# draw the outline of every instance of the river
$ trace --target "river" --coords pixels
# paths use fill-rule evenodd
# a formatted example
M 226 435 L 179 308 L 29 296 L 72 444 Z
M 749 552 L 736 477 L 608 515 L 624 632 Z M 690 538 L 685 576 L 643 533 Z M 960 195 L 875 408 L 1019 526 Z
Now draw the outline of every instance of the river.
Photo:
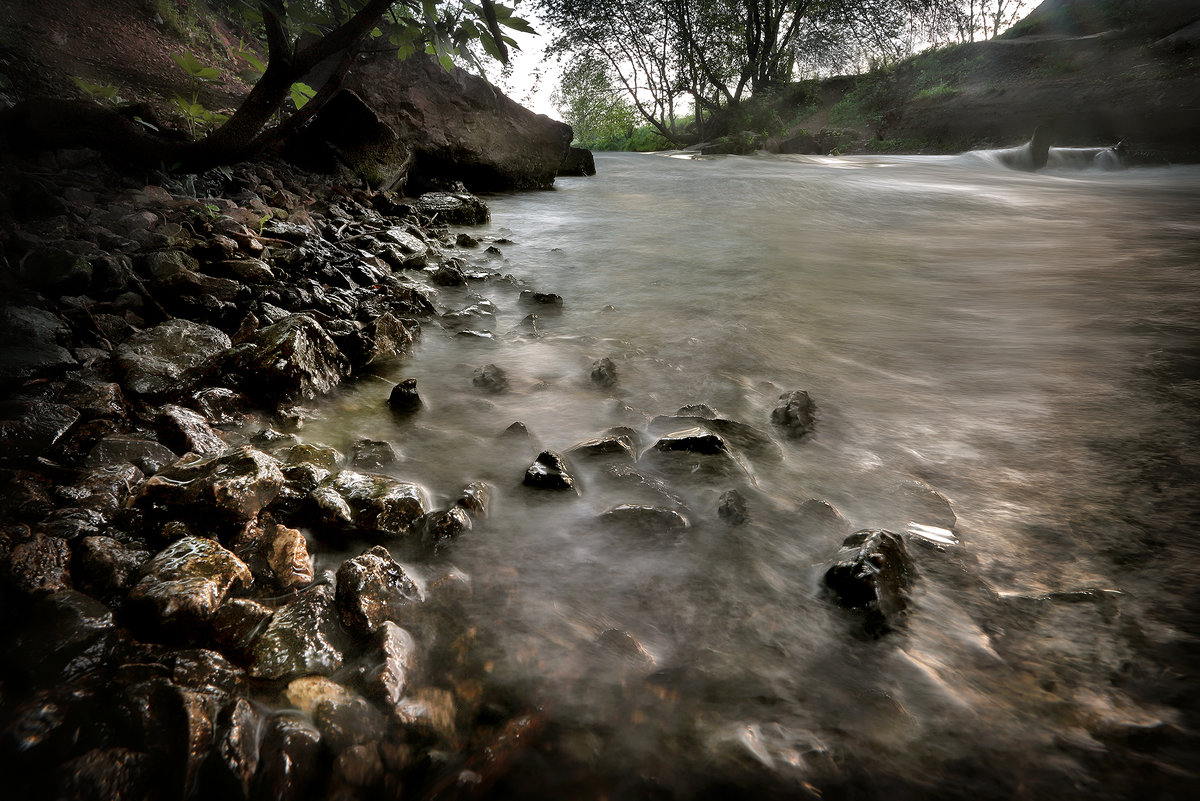
M 553 191 L 489 196 L 492 224 L 469 231 L 501 252 L 467 251 L 473 268 L 514 277 L 441 290 L 445 309 L 494 302 L 486 339 L 427 323 L 419 351 L 386 379 L 416 378 L 427 408 L 411 421 L 396 420 L 379 402 L 389 383 L 368 379 L 338 393 L 305 429 L 318 441 L 389 440 L 400 455 L 395 474 L 421 478 L 437 502 L 446 503 L 470 480 L 494 487 L 492 515 L 457 542 L 448 559 L 472 577 L 470 676 L 444 664 L 447 687 L 477 683 L 510 714 L 524 710 L 539 720 L 539 738 L 517 749 L 492 796 L 561 798 L 823 797 L 828 798 L 1151 798 L 1195 787 L 1198 551 L 1200 428 L 1200 167 L 1012 172 L 975 157 L 681 157 L 601 153 L 596 177 L 559 179 Z M 634 470 L 569 455 L 580 493 L 544 493 L 521 487 L 522 472 L 541 448 L 562 452 L 615 426 L 629 427 L 644 452 L 671 423 L 653 419 L 699 403 L 772 439 L 723 471 L 640 458 Z M 918 571 L 909 614 L 895 632 L 871 637 L 822 591 L 821 578 L 846 532 L 866 527 L 905 532 Z M 690 526 L 668 537 L 596 522 L 598 515 L 627 502 L 680 511 Z M 815 431 L 798 441 L 784 438 L 769 420 L 780 394 L 807 390 L 818 408 Z M 492 395 L 471 384 L 475 369 L 489 362 L 508 373 L 509 391 Z M 746 497 L 749 520 L 735 526 L 718 516 L 718 498 L 731 488 Z M 561 315 L 520 302 L 523 287 L 564 297 Z M 615 364 L 617 384 L 605 388 L 589 380 L 589 367 L 603 357 Z M 538 312 L 541 336 L 512 334 L 531 311 Z M 828 502 L 845 521 L 813 515 L 810 498 Z M 928 531 L 948 530 L 956 544 L 928 542 Z M 500 433 L 519 420 L 530 436 Z

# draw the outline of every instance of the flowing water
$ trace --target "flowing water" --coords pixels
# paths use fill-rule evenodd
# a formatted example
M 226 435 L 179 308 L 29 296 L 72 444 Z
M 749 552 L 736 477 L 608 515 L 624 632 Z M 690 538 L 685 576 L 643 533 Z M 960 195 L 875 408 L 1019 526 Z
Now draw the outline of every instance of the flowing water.
M 600 155 L 595 178 L 560 179 L 553 191 L 489 197 L 493 222 L 472 232 L 503 255 L 471 251 L 477 269 L 513 275 L 440 292 L 439 305 L 458 309 L 485 297 L 497 306 L 486 340 L 428 323 L 418 353 L 386 378 L 416 378 L 427 408 L 409 422 L 394 420 L 380 402 L 391 384 L 367 380 L 337 396 L 304 431 L 320 441 L 389 440 L 401 455 L 392 473 L 421 480 L 442 507 L 470 480 L 494 486 L 492 515 L 457 542 L 447 558 L 472 577 L 473 663 L 485 694 L 539 719 L 539 739 L 509 753 L 505 776 L 489 792 L 514 797 L 716 797 L 737 789 L 752 797 L 1158 798 L 1196 788 L 1196 668 L 1200 425 L 1200 168 L 1010 172 L 970 153 L 961 157 L 727 157 L 692 159 L 650 155 Z M 634 429 L 642 451 L 673 424 L 654 418 L 700 402 L 774 440 L 739 453 L 739 465 L 715 472 L 685 458 L 668 465 L 644 456 L 632 470 L 568 455 L 580 494 L 523 489 L 523 471 L 542 448 L 562 452 L 617 425 Z M 935 544 L 907 535 L 918 573 L 909 616 L 895 631 L 873 638 L 821 591 L 821 578 L 846 532 L 863 528 L 919 531 L 951 528 L 958 544 Z M 670 537 L 595 522 L 598 515 L 624 502 L 679 510 L 691 526 Z M 769 421 L 781 392 L 805 389 L 819 406 L 814 434 L 788 440 Z M 747 498 L 750 520 L 734 526 L 717 516 L 718 497 L 731 488 Z M 472 385 L 473 370 L 489 362 L 507 371 L 509 391 L 491 395 Z M 522 287 L 564 296 L 558 316 L 519 301 Z M 590 366 L 605 356 L 617 365 L 617 385 L 604 389 L 588 379 Z M 539 312 L 542 337 L 509 335 L 531 311 Z M 846 521 L 814 516 L 809 498 L 831 503 Z M 446 686 L 470 684 L 446 665 Z M 499 434 L 516 420 L 531 436 Z

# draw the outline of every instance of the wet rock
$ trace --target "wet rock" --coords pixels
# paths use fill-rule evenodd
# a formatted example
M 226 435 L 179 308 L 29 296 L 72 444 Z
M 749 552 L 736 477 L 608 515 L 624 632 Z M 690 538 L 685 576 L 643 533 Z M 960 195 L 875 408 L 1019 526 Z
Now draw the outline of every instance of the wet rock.
M 907 609 L 910 591 L 916 574 L 915 568 L 901 536 L 889 531 L 876 529 L 856 532 L 846 539 L 824 576 L 824 583 L 840 606 L 866 614 L 865 627 L 868 633 L 878 635 L 888 631 L 896 626 Z
M 124 463 L 94 469 L 84 474 L 79 480 L 68 486 L 58 488 L 56 494 L 60 502 L 74 509 L 83 509 L 93 512 L 97 525 L 104 525 L 113 519 L 130 495 L 131 491 L 145 476 L 135 465 Z
M 321 770 L 321 762 L 318 758 L 321 750 L 321 734 L 314 725 L 297 714 L 284 712 L 274 715 L 266 725 L 259 753 L 259 768 L 254 781 L 254 798 L 269 799 L 276 801 L 298 801 L 314 797 L 316 780 Z
M 14 383 L 37 377 L 55 375 L 78 365 L 76 360 L 63 345 L 69 343 L 70 331 L 60 319 L 47 311 L 35 307 L 0 306 L 0 334 L 6 346 L 0 349 L 0 383 Z
M 148 476 L 156 474 L 165 467 L 177 461 L 179 457 L 175 452 L 158 442 L 133 436 L 119 435 L 112 435 L 103 438 L 90 450 L 85 462 L 85 467 L 94 468 L 128 463 L 135 466 Z
M 608 388 L 615 386 L 618 382 L 617 369 L 615 363 L 610 359 L 606 357 L 598 360 L 593 363 L 590 369 L 589 377 L 591 382 L 599 387 Z
M 383 715 L 364 697 L 353 694 L 347 698 L 325 698 L 317 701 L 313 708 L 313 719 L 327 746 L 334 753 L 340 753 L 350 748 L 377 741 L 383 737 L 386 731 L 387 722 Z
M 25 278 L 39 289 L 55 295 L 68 295 L 86 292 L 92 279 L 92 269 L 86 255 L 63 248 L 54 248 L 44 247 L 31 250 L 21 262 L 20 269 Z
M 486 205 L 478 197 L 464 192 L 430 192 L 420 196 L 411 206 L 417 213 L 428 217 L 431 222 L 446 225 L 479 225 L 489 221 L 490 213 Z
M 436 285 L 449 287 L 466 285 L 466 279 L 461 269 L 453 264 L 447 263 L 440 266 L 430 277 L 431 282 Z
M 276 612 L 252 648 L 249 672 L 255 678 L 275 679 L 292 678 L 311 674 L 329 675 L 342 666 L 343 650 L 340 646 L 341 636 L 337 625 L 333 590 L 326 585 L 317 585 L 301 594 Z
M 239 259 L 228 259 L 211 262 L 205 267 L 205 271 L 217 276 L 227 278 L 246 283 L 272 283 L 275 279 L 275 275 L 269 265 L 259 259 L 251 258 L 243 258 Z
M 65 589 L 40 598 L 19 621 L 13 621 L 16 637 L 8 654 L 9 668 L 41 683 L 57 680 L 69 682 L 95 669 L 106 660 L 115 626 L 111 610 L 98 600 L 75 590 Z
M 549 314 L 561 313 L 564 303 L 563 298 L 559 295 L 552 293 L 543 293 L 530 290 L 523 290 L 520 294 L 520 301 L 524 304 L 538 307 L 540 313 L 551 313 Z
M 426 265 L 429 249 L 427 244 L 418 236 L 399 228 L 392 228 L 380 234 L 381 246 L 381 255 L 391 266 L 397 269 L 420 269 Z
M 227 598 L 210 619 L 209 624 L 215 642 L 226 652 L 242 661 L 248 661 L 252 644 L 273 614 L 270 608 L 254 600 L 241 598 Z
M 348 801 L 388 791 L 377 786 L 385 776 L 385 766 L 376 741 L 370 741 L 341 750 L 334 759 L 328 793 L 331 801 Z M 399 789 L 399 782 L 395 782 L 394 792 Z
M 525 472 L 524 485 L 537 489 L 578 491 L 577 481 L 569 471 L 565 460 L 561 455 L 552 451 L 543 451 Z
M 267 523 L 259 526 L 252 526 L 245 536 L 246 541 L 238 546 L 235 553 L 245 562 L 260 585 L 273 587 L 281 591 L 287 591 L 311 584 L 314 579 L 313 561 L 302 532 L 276 523 Z
M 80 412 L 68 406 L 51 403 L 22 403 L 0 403 L 0 463 L 18 462 L 35 458 L 50 450 L 80 418 Z
M 158 397 L 185 390 L 203 375 L 212 359 L 230 348 L 230 338 L 221 331 L 210 326 L 181 319 L 174 319 L 133 335 L 114 349 L 113 364 L 122 375 L 122 384 L 128 394 Z
M 299 443 L 276 452 L 275 456 L 286 465 L 296 465 L 310 463 L 328 470 L 334 470 L 343 462 L 343 456 L 335 449 L 326 445 L 311 443 Z
M 389 707 L 394 707 L 401 699 L 409 687 L 410 679 L 417 669 L 417 644 L 408 632 L 391 621 L 383 621 L 375 632 L 372 641 L 374 661 L 364 670 L 363 683 L 369 695 Z
M 722 418 L 710 407 L 702 403 L 681 408 L 675 415 L 655 417 L 650 424 L 651 431 L 668 433 L 691 427 L 716 434 L 734 448 L 755 458 L 777 461 L 782 458 L 782 451 L 778 445 L 767 433 L 739 421 Z
M 169 657 L 170 679 L 177 686 L 213 695 L 227 696 L 245 693 L 247 689 L 245 671 L 230 661 L 220 653 L 209 649 L 196 648 L 172 650 Z
M 796 512 L 797 523 L 801 531 L 810 534 L 847 537 L 851 530 L 851 524 L 834 506 L 827 501 L 820 499 L 808 499 L 799 506 Z
M 42 520 L 58 508 L 51 496 L 53 485 L 52 479 L 38 473 L 20 470 L 0 472 L 0 514 L 10 521 L 34 522 Z
M 700 428 L 693 428 L 676 432 L 661 438 L 654 445 L 655 450 L 666 453 L 677 452 L 704 455 L 730 455 L 730 450 L 724 438 Z
M 71 550 L 68 542 L 62 538 L 36 533 L 28 540 L 13 547 L 8 560 L 8 573 L 11 583 L 18 591 L 28 594 L 47 592 L 53 593 L 71 588 L 72 584 L 70 569 Z
M 150 754 L 121 747 L 94 748 L 93 749 L 61 765 L 50 778 L 57 786 L 56 797 L 68 801 L 99 801 L 103 799 L 131 799 L 152 797 L 158 780 L 157 772 Z
M 78 380 L 68 382 L 60 400 L 80 412 L 84 420 L 103 418 L 124 419 L 127 415 L 127 405 L 119 384 L 112 382 L 101 383 Z
M 353 697 L 354 693 L 345 686 L 324 676 L 304 676 L 290 681 L 284 693 L 287 703 L 304 713 L 311 715 L 315 706 L 320 702 L 326 700 L 347 700 Z
M 246 412 L 249 407 L 249 401 L 245 396 L 230 389 L 222 387 L 209 387 L 194 392 L 191 396 L 191 404 L 211 425 L 240 425 L 246 422 Z
M 663 502 L 676 506 L 684 506 L 684 500 L 665 482 L 649 475 L 632 465 L 624 464 L 607 465 L 601 477 L 605 480 L 621 488 L 626 493 L 632 492 L 651 498 L 656 502 Z
M 154 554 L 146 550 L 131 548 L 113 538 L 105 536 L 89 536 L 81 539 L 74 552 L 73 562 L 76 581 L 82 589 L 100 598 L 111 598 L 124 595 L 130 587 L 133 579 Z
M 426 502 L 424 491 L 416 485 L 381 475 L 343 471 L 337 475 L 325 480 L 312 492 L 311 497 L 325 523 L 336 528 L 357 530 L 363 534 L 391 539 L 405 535 L 424 514 Z
M 909 522 L 951 530 L 955 527 L 957 519 L 950 502 L 938 491 L 921 481 L 911 480 L 902 483 L 892 489 L 891 495 L 899 513 L 907 519 L 901 522 Z
M 473 385 L 493 394 L 498 394 L 508 391 L 509 383 L 507 375 L 503 369 L 494 364 L 488 364 L 475 369 L 472 380 Z
M 312 398 L 327 393 L 349 372 L 350 364 L 331 338 L 310 315 L 293 314 L 274 324 L 260 329 L 230 352 L 227 368 L 240 375 L 242 390 L 252 397 L 278 403 Z
M 465 487 L 456 500 L 455 504 L 465 509 L 474 517 L 480 519 L 487 519 L 490 510 L 492 489 L 486 482 L 472 482 Z
M 771 422 L 778 427 L 790 438 L 796 439 L 801 438 L 812 431 L 815 425 L 815 417 L 816 407 L 808 393 L 802 390 L 797 390 L 783 393 L 779 398 L 776 406 L 771 413 Z
M 737 526 L 743 525 L 749 519 L 748 506 L 745 497 L 736 490 L 728 490 L 721 495 L 718 501 L 718 517 L 730 525 Z
M 187 624 L 208 619 L 216 611 L 235 584 L 245 588 L 251 586 L 253 578 L 249 568 L 235 555 L 214 541 L 203 537 L 187 536 L 173 543 L 150 560 L 142 570 L 142 576 L 128 596 L 128 602 L 145 610 L 161 623 L 171 623 L 177 620 Z
M 455 239 L 455 243 L 458 247 L 469 248 L 477 247 L 479 244 L 478 240 L 463 231 L 462 233 L 458 233 Z
M 415 378 L 409 378 L 394 386 L 389 396 L 388 405 L 395 412 L 402 414 L 411 414 L 423 408 L 423 403 L 417 391 L 417 382 Z
M 212 457 L 185 457 L 143 482 L 135 502 L 142 509 L 166 508 L 176 515 L 182 510 L 240 528 L 257 517 L 258 513 L 276 498 L 286 480 L 277 461 L 268 455 L 249 446 L 243 447 Z
M 473 304 L 464 308 L 444 313 L 440 318 L 443 324 L 452 329 L 483 329 L 490 330 L 496 324 L 496 310 L 493 304 L 487 301 Z
M 679 512 L 667 508 L 632 504 L 621 504 L 603 513 L 598 519 L 607 528 L 623 531 L 630 531 L 647 535 L 662 535 L 675 534 L 689 527 L 689 521 Z
M 209 795 L 248 799 L 250 795 L 259 764 L 260 747 L 263 733 L 264 717 L 257 707 L 245 698 L 239 696 L 223 708 L 216 719 L 216 736 L 205 767 L 204 783 Z
M 591 459 L 600 459 L 626 461 L 631 463 L 636 461 L 637 457 L 633 440 L 629 436 L 622 434 L 615 434 L 581 442 L 568 449 L 567 454 L 573 457 L 585 457 Z
M 357 356 L 363 366 L 369 365 L 410 354 L 418 337 L 419 329 L 415 322 L 403 320 L 395 316 L 389 311 L 368 321 L 363 330 L 366 346 Z
M 203 456 L 210 456 L 218 454 L 226 448 L 226 443 L 208 424 L 204 417 L 193 411 L 169 403 L 160 409 L 155 419 L 155 426 L 161 442 L 178 453 L 193 453 Z
M 422 519 L 420 526 L 422 533 L 422 544 L 436 555 L 461 535 L 472 528 L 471 519 L 464 508 L 456 506 L 448 510 L 439 512 L 431 512 Z
M 360 556 L 344 561 L 337 573 L 337 603 L 343 624 L 351 631 L 361 636 L 374 632 L 384 621 L 396 618 L 424 599 L 421 590 L 384 547 L 376 546 Z

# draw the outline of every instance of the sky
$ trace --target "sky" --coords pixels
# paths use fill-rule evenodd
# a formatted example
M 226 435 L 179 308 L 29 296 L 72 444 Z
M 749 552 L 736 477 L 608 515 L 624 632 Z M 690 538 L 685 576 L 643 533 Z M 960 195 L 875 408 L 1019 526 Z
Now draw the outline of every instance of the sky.
M 550 41 L 545 25 L 529 7 L 519 6 L 516 14 L 526 19 L 540 34 L 536 36 L 519 32 L 511 32 L 513 39 L 517 41 L 521 51 L 512 53 L 512 71 L 508 79 L 490 76 L 494 83 L 509 97 L 534 111 L 558 119 L 560 115 L 549 98 L 557 86 L 559 72 L 553 61 L 543 63 L 544 52 Z

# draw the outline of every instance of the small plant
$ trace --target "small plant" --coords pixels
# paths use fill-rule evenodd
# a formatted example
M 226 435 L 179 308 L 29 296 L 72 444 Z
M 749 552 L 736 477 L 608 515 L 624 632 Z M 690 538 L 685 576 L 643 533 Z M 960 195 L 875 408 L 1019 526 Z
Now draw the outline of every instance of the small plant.
M 119 95 L 119 89 L 115 86 L 111 84 L 106 84 L 102 85 L 89 82 L 84 79 L 77 76 L 72 76 L 72 81 L 83 91 L 90 97 L 100 102 L 106 102 L 114 105 L 122 103 L 123 99 Z
M 215 82 L 221 78 L 220 70 L 210 67 L 205 67 L 190 51 L 180 54 L 173 54 L 172 58 L 191 78 L 191 90 L 190 97 L 175 95 L 173 102 L 183 115 L 188 125 L 190 135 L 194 138 L 198 130 L 202 130 L 218 125 L 228 119 L 228 115 L 210 110 L 199 101 L 199 89 L 204 83 Z

